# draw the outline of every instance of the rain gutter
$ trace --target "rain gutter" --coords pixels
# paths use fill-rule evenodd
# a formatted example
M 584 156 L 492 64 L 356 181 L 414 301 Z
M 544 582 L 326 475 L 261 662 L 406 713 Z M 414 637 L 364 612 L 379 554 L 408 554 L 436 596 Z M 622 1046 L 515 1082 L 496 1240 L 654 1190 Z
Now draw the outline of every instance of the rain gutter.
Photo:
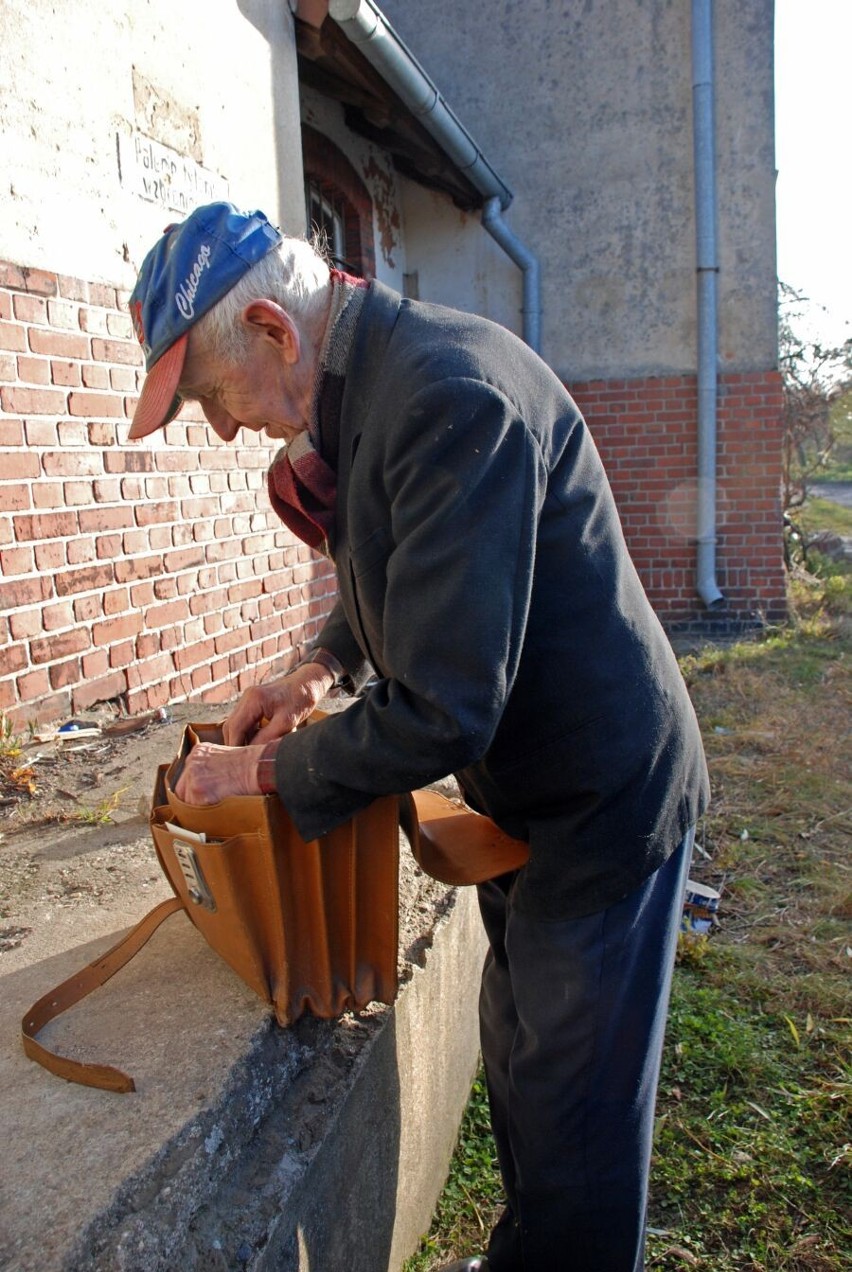
M 449 107 L 433 82 L 392 28 L 372 0 L 329 0 L 328 12 L 342 31 L 400 98 L 484 199 L 482 222 L 485 229 L 523 272 L 523 335 L 527 344 L 539 352 L 541 310 L 539 265 L 535 256 L 508 227 L 502 216 L 514 197 L 511 190 L 495 171 L 470 135 Z
M 717 281 L 719 268 L 717 252 L 713 40 L 713 0 L 692 0 L 692 50 L 698 340 L 697 361 L 698 419 L 698 467 L 696 588 L 707 609 L 718 609 L 726 603 L 718 584 L 716 572 L 717 416 L 718 381 L 717 358 Z

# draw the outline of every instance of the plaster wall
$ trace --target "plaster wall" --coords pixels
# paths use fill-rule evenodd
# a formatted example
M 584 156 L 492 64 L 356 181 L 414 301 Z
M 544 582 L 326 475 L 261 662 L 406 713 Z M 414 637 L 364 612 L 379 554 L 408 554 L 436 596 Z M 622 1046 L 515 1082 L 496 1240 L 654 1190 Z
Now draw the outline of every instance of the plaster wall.
M 406 270 L 406 244 L 403 229 L 399 184 L 401 180 L 386 153 L 346 128 L 341 104 L 307 87 L 301 87 L 301 108 L 302 120 L 331 141 L 347 158 L 366 187 L 373 204 L 373 223 L 376 276 L 381 282 L 401 292 L 403 288 L 403 275 Z
M 535 0 L 496 0 L 487 9 L 437 0 L 425 7 L 406 0 L 383 0 L 382 9 L 516 194 L 507 219 L 542 262 L 543 354 L 560 376 L 573 380 L 680 373 L 695 370 L 695 233 L 693 198 L 691 30 L 690 5 L 672 0 Z M 775 362 L 775 300 L 772 0 L 719 0 L 715 5 L 716 111 L 719 234 L 720 362 L 724 371 L 770 366 Z
M 4 214 L 0 227 L 0 260 L 131 288 L 144 253 L 169 222 L 181 219 L 180 212 L 139 195 L 124 150 L 124 172 L 119 161 L 120 144 L 148 138 L 189 162 L 190 181 L 206 176 L 216 187 L 211 197 L 229 197 L 235 204 L 258 206 L 286 229 L 301 231 L 304 221 L 295 52 L 289 7 L 274 0 L 129 0 L 94 7 L 69 0 L 3 0 L 3 75 L 0 81 L 0 170 L 4 175 Z M 207 201 L 203 184 L 195 203 Z
M 446 196 L 429 190 L 409 180 L 401 179 L 408 270 L 417 274 L 418 294 L 421 300 L 448 305 L 489 318 L 520 335 L 522 331 L 522 274 L 482 226 L 479 213 L 467 213 L 455 206 Z
M 305 86 L 301 91 L 302 120 L 338 146 L 361 177 L 372 199 L 376 277 L 385 284 L 403 293 L 415 286 L 418 298 L 481 314 L 517 332 L 521 332 L 522 281 L 520 273 L 482 227 L 479 214 L 462 212 L 450 199 L 398 174 L 386 152 L 346 128 L 342 105 Z M 406 281 L 405 274 L 416 275 L 416 285 Z

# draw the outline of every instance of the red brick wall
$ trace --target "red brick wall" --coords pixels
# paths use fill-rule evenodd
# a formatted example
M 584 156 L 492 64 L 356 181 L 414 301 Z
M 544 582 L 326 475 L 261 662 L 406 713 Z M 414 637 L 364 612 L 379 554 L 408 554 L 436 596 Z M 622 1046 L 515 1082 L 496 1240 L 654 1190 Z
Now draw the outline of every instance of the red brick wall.
M 167 444 L 125 443 L 142 361 L 126 312 L 126 298 L 107 285 L 0 264 L 0 707 L 17 725 L 68 716 L 102 700 L 118 700 L 130 713 L 191 697 L 220 702 L 283 667 L 314 635 L 334 600 L 334 571 L 282 527 L 266 502 L 265 474 L 274 447 L 251 434 L 226 447 L 189 411 L 167 429 Z M 785 617 L 780 498 L 780 379 L 774 372 L 721 377 L 719 402 L 717 578 L 728 604 L 709 615 L 695 594 L 696 386 L 691 376 L 569 385 L 588 420 L 610 475 L 631 551 L 653 603 L 666 624 L 711 631 Z
M 717 631 L 786 617 L 781 498 L 781 381 L 776 371 L 721 376 L 718 397 L 717 502 L 717 581 L 727 601 L 724 609 L 708 612 L 695 593 L 696 549 L 695 545 L 697 390 L 694 376 L 601 381 L 568 385 L 588 422 L 609 474 L 630 550 L 651 601 L 666 626 Z
M 142 357 L 131 331 L 125 297 L 106 285 L 0 263 L 0 708 L 16 725 L 64 718 L 103 700 L 118 700 L 129 713 L 193 697 L 221 702 L 280 668 L 315 635 L 334 598 L 334 571 L 288 532 L 269 510 L 264 475 L 275 446 L 243 433 L 237 446 L 220 444 L 195 408 L 166 429 L 168 444 L 126 443 Z

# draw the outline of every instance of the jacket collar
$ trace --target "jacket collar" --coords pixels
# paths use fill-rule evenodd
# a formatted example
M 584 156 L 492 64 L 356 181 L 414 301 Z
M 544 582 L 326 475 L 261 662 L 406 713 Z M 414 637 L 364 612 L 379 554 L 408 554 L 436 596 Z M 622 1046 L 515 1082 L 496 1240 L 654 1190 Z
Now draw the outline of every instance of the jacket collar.
M 375 279 L 370 285 L 357 326 L 346 377 L 346 386 L 341 411 L 340 467 L 348 470 L 353 444 L 359 436 L 368 415 L 379 369 L 383 361 L 399 315 L 403 297 Z

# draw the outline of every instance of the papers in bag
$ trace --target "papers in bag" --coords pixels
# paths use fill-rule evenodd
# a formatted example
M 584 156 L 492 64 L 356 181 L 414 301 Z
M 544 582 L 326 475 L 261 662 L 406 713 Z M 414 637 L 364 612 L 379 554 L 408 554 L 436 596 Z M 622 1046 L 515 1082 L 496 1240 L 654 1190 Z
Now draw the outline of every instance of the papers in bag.
M 172 834 L 184 841 L 192 843 L 206 843 L 208 842 L 205 832 L 196 832 L 186 829 L 175 823 L 166 821 L 163 827 Z
M 207 836 L 205 832 L 196 832 L 185 828 L 174 822 L 163 822 L 164 828 L 176 837 L 185 842 L 193 844 L 198 844 L 219 845 L 226 841 L 219 838 L 211 838 Z

